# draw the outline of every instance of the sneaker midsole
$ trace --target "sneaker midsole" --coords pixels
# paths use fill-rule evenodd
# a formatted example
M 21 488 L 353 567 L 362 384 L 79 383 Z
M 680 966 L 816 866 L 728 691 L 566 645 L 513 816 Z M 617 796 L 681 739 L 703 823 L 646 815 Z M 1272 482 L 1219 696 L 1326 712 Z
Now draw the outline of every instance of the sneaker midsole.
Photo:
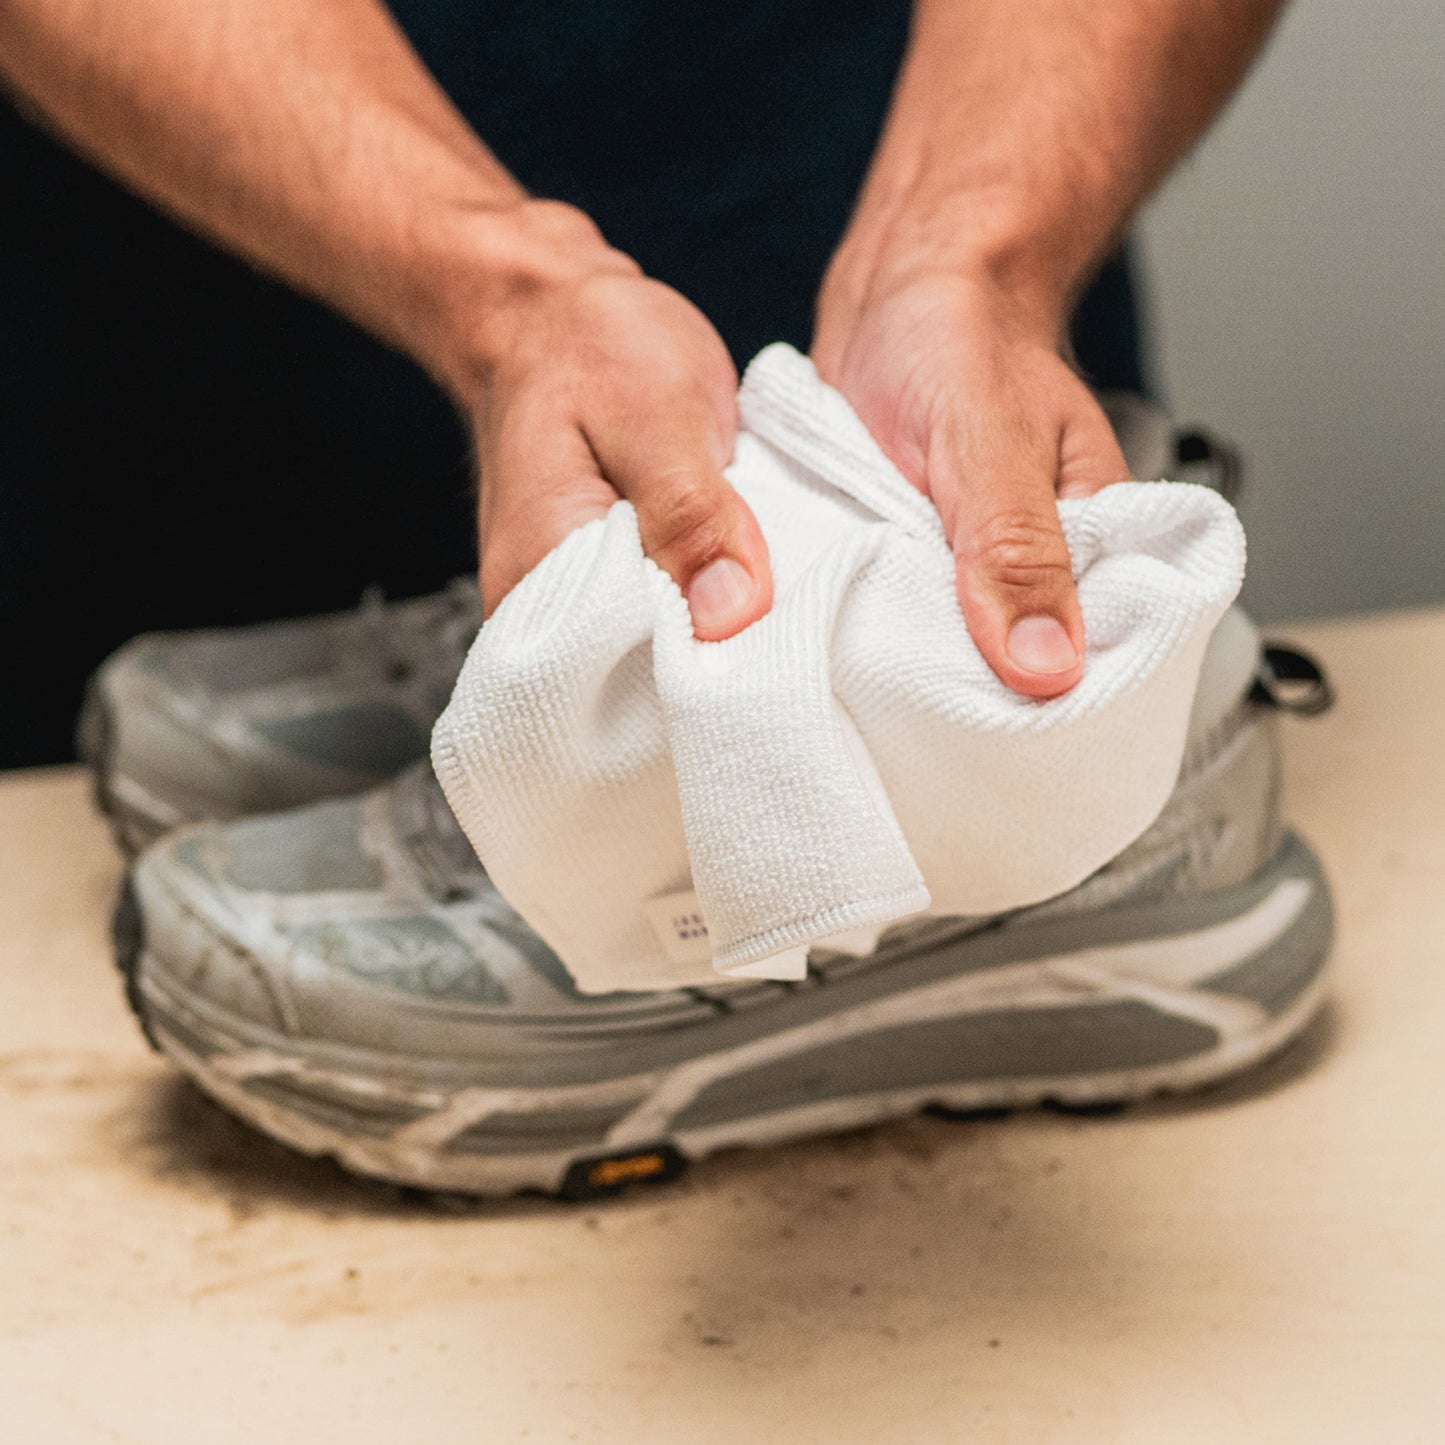
M 497 1080 L 488 1060 L 423 1060 L 282 1035 L 226 1013 L 190 990 L 151 952 L 140 958 L 139 988 L 149 1022 L 166 1049 L 225 1102 L 301 1148 L 366 1155 L 368 1171 L 409 1178 L 502 1171 L 525 1156 L 539 1161 L 667 1137 L 688 1140 L 696 1153 L 753 1133 L 784 1136 L 897 1113 L 929 1100 L 966 1108 L 998 1107 L 1064 1095 L 1078 1103 L 1130 1098 L 1230 1072 L 1294 1030 L 1313 1011 L 1330 936 L 1329 896 L 1313 855 L 1291 834 L 1266 869 L 1238 889 L 1044 923 L 1019 920 L 873 971 L 871 996 L 860 996 L 858 976 L 801 990 L 740 1020 L 721 1019 L 685 1030 L 692 1052 L 661 1067 L 629 1067 L 625 1038 L 593 1052 L 607 1062 L 592 1077 L 523 1088 Z

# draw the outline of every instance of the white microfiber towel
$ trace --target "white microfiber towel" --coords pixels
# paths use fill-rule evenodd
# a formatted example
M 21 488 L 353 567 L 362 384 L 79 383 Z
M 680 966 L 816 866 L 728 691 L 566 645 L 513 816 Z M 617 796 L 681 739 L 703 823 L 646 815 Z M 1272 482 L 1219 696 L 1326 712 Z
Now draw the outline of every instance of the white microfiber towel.
M 767 616 L 728 642 L 697 642 L 679 587 L 642 553 L 634 510 L 625 501 L 569 536 L 508 595 L 481 631 L 433 737 L 433 762 L 450 804 L 499 890 L 549 943 L 585 992 L 676 987 L 733 975 L 799 978 L 809 943 L 920 912 L 987 914 L 1037 902 L 1070 888 L 1126 847 L 1160 812 L 1176 779 L 1206 640 L 1242 583 L 1245 539 L 1230 506 L 1199 486 L 1124 483 L 1059 507 L 1083 610 L 1088 648 L 1083 680 L 1065 697 L 1042 704 L 1012 693 L 994 676 L 969 636 L 956 599 L 954 561 L 934 507 L 890 464 L 845 401 L 791 347 L 772 345 L 749 366 L 739 397 L 741 427 L 728 477 L 756 513 L 771 552 L 776 600 Z

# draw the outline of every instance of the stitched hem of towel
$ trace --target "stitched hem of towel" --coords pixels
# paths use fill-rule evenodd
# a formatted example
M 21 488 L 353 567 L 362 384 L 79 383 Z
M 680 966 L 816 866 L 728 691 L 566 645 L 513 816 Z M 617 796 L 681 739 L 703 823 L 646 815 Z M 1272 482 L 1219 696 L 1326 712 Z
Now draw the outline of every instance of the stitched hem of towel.
M 913 537 L 946 540 L 945 528 L 935 506 L 898 471 L 844 399 L 821 382 L 811 361 L 784 343 L 773 343 L 760 352 L 746 368 L 739 393 L 739 412 L 754 435 L 828 487 L 845 495 L 879 518 L 893 523 Z
M 726 974 L 804 944 L 820 942 L 832 935 L 869 924 L 891 922 L 926 910 L 931 905 L 931 894 L 922 884 L 815 913 L 737 940 L 714 954 L 713 967 L 717 972 Z

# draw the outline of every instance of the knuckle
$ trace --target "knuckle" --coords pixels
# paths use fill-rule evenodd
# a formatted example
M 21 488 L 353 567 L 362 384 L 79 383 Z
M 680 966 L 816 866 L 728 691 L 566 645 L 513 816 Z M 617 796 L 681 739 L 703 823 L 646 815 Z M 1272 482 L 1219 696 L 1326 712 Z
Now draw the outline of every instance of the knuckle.
M 648 550 L 680 562 L 700 563 L 725 550 L 728 530 L 724 514 L 725 509 L 717 488 L 698 472 L 679 470 L 654 479 L 644 506 Z
M 1061 534 L 1047 519 L 1028 512 L 1015 511 L 997 514 L 977 528 L 966 551 L 970 562 L 999 585 L 1009 590 L 1032 591 L 1055 588 L 1073 579 L 1068 551 Z

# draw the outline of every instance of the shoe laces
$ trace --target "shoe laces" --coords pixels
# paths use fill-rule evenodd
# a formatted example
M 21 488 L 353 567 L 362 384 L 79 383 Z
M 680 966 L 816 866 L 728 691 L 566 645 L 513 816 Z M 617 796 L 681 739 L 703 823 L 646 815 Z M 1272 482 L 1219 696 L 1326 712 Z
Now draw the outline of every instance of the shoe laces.
M 388 602 L 382 589 L 370 586 L 363 594 L 356 612 L 361 644 L 372 662 L 392 684 L 401 689 L 420 688 L 439 708 L 448 699 L 467 652 L 481 625 L 481 601 L 475 581 L 458 576 L 437 593 L 401 602 Z

